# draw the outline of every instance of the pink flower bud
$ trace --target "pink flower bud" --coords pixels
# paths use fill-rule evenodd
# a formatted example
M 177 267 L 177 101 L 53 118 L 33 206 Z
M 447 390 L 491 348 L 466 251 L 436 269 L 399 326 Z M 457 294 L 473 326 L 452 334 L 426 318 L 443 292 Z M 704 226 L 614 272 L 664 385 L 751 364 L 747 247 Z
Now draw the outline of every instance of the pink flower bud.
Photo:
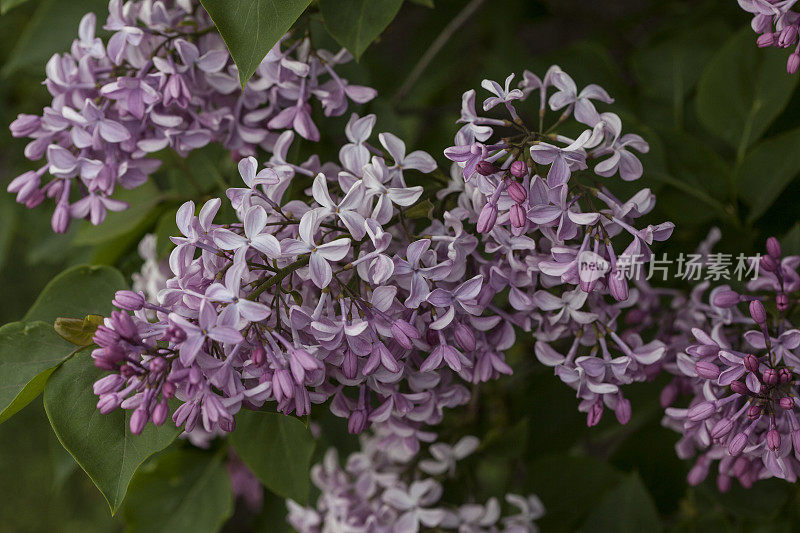
M 784 397 L 780 399 L 779 403 L 781 407 L 785 410 L 789 410 L 793 409 L 794 405 L 794 400 L 790 397 Z
M 773 32 L 766 32 L 758 37 L 757 42 L 757 46 L 761 48 L 770 47 L 774 45 L 776 41 Z
M 773 237 L 769 237 L 766 242 L 766 248 L 769 256 L 776 260 L 780 260 L 782 253 L 781 246 L 777 238 Z
M 777 269 L 778 265 L 777 261 L 770 255 L 760 257 L 760 268 L 767 272 L 773 272 Z
M 789 307 L 789 300 L 788 295 L 784 293 L 781 293 L 776 296 L 776 306 L 779 312 L 785 312 Z
M 131 416 L 129 425 L 131 432 L 135 435 L 139 435 L 143 430 L 147 422 L 148 418 L 148 413 L 144 408 L 140 407 L 135 410 Z
M 587 426 L 592 427 L 596 425 L 600 422 L 604 409 L 603 401 L 599 400 L 592 405 L 587 415 Z
M 615 409 L 615 413 L 616 417 L 620 424 L 626 424 L 630 421 L 631 415 L 631 405 L 630 401 L 624 398 L 620 398 L 617 403 Z
M 766 311 L 761 301 L 759 300 L 754 300 L 750 302 L 749 309 L 752 318 L 757 324 L 762 325 L 766 323 Z
M 266 357 L 266 353 L 264 347 L 258 344 L 251 352 L 251 360 L 254 366 L 259 367 L 265 363 Z
M 744 432 L 740 432 L 733 438 L 729 446 L 729 451 L 730 455 L 735 456 L 740 455 L 745 446 L 747 442 L 747 436 Z
M 516 181 L 509 181 L 507 187 L 507 191 L 512 200 L 519 204 L 523 203 L 527 198 L 527 192 L 522 184 Z
M 769 368 L 764 371 L 763 376 L 763 382 L 768 385 L 774 385 L 778 383 L 778 374 L 776 370 L 772 368 Z
M 521 228 L 525 226 L 526 220 L 526 213 L 524 209 L 521 205 L 517 203 L 512 205 L 510 209 L 509 214 L 510 221 L 512 226 L 516 228 Z
M 521 160 L 517 160 L 512 163 L 510 167 L 510 173 L 517 178 L 521 178 L 525 176 L 528 172 L 528 168 L 526 164 Z
M 789 56 L 787 63 L 787 72 L 790 74 L 795 74 L 800 66 L 800 54 L 794 53 Z
M 728 492 L 731 488 L 732 484 L 732 479 L 730 476 L 723 474 L 718 474 L 716 481 L 717 487 L 720 493 L 724 493 Z
M 498 209 L 496 204 L 489 202 L 482 209 L 477 222 L 477 231 L 480 233 L 487 233 L 492 230 L 496 222 L 498 214 Z
M 165 400 L 156 405 L 153 411 L 153 415 L 152 416 L 153 422 L 156 426 L 160 426 L 164 424 L 169 413 L 168 406 L 166 400 Z
M 755 374 L 758 370 L 759 363 L 757 358 L 753 354 L 749 354 L 744 357 L 743 363 L 747 371 Z
M 465 351 L 470 352 L 476 349 L 476 339 L 471 329 L 460 322 L 456 324 L 454 331 L 454 337 L 459 346 Z
M 726 417 L 719 420 L 712 428 L 710 432 L 710 436 L 714 439 L 720 439 L 724 437 L 729 434 L 732 429 L 734 425 L 733 421 L 729 418 Z
M 164 398 L 169 399 L 174 397 L 176 391 L 176 387 L 174 383 L 170 381 L 166 381 L 162 387 L 162 394 Z
M 722 290 L 714 294 L 713 303 L 714 306 L 722 308 L 729 308 L 734 306 L 739 303 L 740 299 L 740 295 L 736 292 L 732 290 Z
M 616 270 L 612 270 L 608 277 L 608 286 L 611 294 L 614 299 L 621 302 L 627 300 L 629 295 L 627 280 Z
M 777 430 L 773 428 L 773 429 L 769 430 L 766 437 L 767 445 L 771 451 L 776 451 L 780 448 L 781 444 L 781 439 L 780 435 Z
M 706 401 L 698 404 L 690 408 L 687 413 L 687 419 L 693 422 L 702 421 L 712 416 L 716 411 L 716 406 L 714 402 Z
M 697 374 L 701 377 L 705 379 L 710 379 L 714 380 L 719 377 L 720 371 L 717 365 L 712 362 L 708 361 L 700 361 L 695 364 L 695 370 Z
M 797 27 L 792 25 L 784 28 L 779 33 L 777 43 L 779 47 L 786 48 L 791 46 L 797 39 L 798 32 L 797 31 Z
M 747 411 L 747 415 L 750 420 L 755 420 L 761 417 L 762 413 L 762 408 L 757 405 L 751 405 Z
M 793 372 L 788 368 L 781 368 L 778 373 L 780 383 L 786 383 L 793 380 Z
M 145 301 L 144 297 L 141 293 L 137 293 L 133 291 L 126 290 L 116 291 L 115 297 L 112 304 L 121 309 L 132 311 L 136 311 L 141 309 L 144 307 Z
M 730 385 L 733 392 L 742 395 L 750 395 L 750 391 L 744 383 L 740 381 L 733 381 Z

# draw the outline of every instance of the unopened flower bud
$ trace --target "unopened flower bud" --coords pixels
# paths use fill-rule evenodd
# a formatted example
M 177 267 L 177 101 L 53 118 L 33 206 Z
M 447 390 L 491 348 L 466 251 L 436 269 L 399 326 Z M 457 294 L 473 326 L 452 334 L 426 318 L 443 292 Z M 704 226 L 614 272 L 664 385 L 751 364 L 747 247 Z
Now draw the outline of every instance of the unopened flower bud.
M 768 385 L 774 385 L 778 383 L 778 374 L 776 370 L 772 368 L 768 368 L 763 372 L 763 376 L 762 378 L 764 383 Z
M 141 309 L 144 307 L 145 301 L 144 296 L 140 293 L 128 290 L 116 291 L 115 297 L 112 304 L 121 309 L 132 311 L 136 311 Z
M 147 422 L 148 418 L 148 414 L 145 408 L 140 407 L 140 408 L 135 409 L 130 419 L 130 423 L 129 423 L 131 432 L 135 435 L 139 435 L 143 430 Z
M 742 395 L 749 395 L 750 391 L 744 383 L 740 381 L 732 381 L 730 385 L 733 392 Z
M 130 315 L 126 313 L 118 311 L 113 311 L 110 318 L 110 322 L 114 330 L 118 332 L 121 337 L 128 339 L 132 339 L 136 337 L 138 332 L 137 328 Z
M 793 375 L 792 371 L 790 369 L 786 368 L 781 368 L 778 373 L 778 375 L 780 383 L 786 383 L 790 381 L 792 381 Z
M 266 352 L 263 346 L 258 345 L 251 351 L 251 360 L 254 366 L 259 367 L 265 363 L 266 359 Z
M 768 448 L 773 451 L 777 451 L 781 445 L 781 439 L 780 435 L 777 430 L 773 428 L 767 432 L 766 441 Z
M 790 47 L 797 39 L 798 32 L 796 26 L 791 25 L 783 28 L 779 33 L 777 43 L 778 46 L 784 48 Z
M 480 174 L 484 176 L 488 176 L 498 172 L 498 168 L 490 162 L 484 160 L 477 163 L 476 167 L 476 171 Z
M 587 426 L 590 427 L 596 426 L 600 422 L 604 410 L 604 406 L 602 401 L 598 399 L 591 407 L 587 415 Z
M 759 300 L 754 300 L 750 302 L 749 309 L 752 318 L 757 324 L 761 325 L 766 323 L 766 311 L 761 301 Z
M 766 32 L 758 37 L 757 42 L 757 46 L 761 48 L 770 47 L 774 45 L 776 41 L 774 34 L 771 32 Z
M 365 429 L 367 421 L 366 413 L 362 410 L 359 409 L 352 412 L 348 420 L 348 432 L 351 434 L 359 434 Z
M 753 354 L 749 354 L 744 357 L 743 363 L 747 371 L 755 374 L 758 370 L 759 363 L 757 358 Z
M 97 407 L 101 414 L 108 414 L 112 412 L 117 409 L 120 405 L 122 400 L 115 392 L 110 394 L 104 394 L 100 396 L 97 403 Z
M 713 305 L 717 307 L 724 308 L 729 308 L 734 306 L 739 303 L 740 299 L 740 295 L 736 292 L 732 290 L 722 290 L 715 293 L 713 299 Z
M 459 346 L 465 351 L 470 352 L 476 349 L 476 339 L 471 329 L 460 322 L 456 324 L 454 331 L 454 337 Z
M 510 173 L 514 176 L 518 178 L 522 178 L 526 175 L 528 171 L 528 167 L 524 162 L 520 160 L 516 160 L 511 164 L 510 169 Z
M 627 300 L 629 295 L 627 280 L 616 270 L 612 270 L 608 277 L 608 286 L 611 294 L 614 299 L 621 302 Z
M 710 436 L 714 439 L 720 439 L 724 437 L 729 434 L 732 429 L 734 425 L 733 421 L 729 418 L 726 417 L 719 420 L 712 428 L 710 432 Z
M 794 400 L 790 397 L 784 397 L 779 400 L 780 407 L 784 409 L 785 410 L 789 410 L 793 409 L 794 405 Z
M 480 233 L 488 233 L 494 228 L 498 214 L 498 209 L 496 204 L 489 202 L 482 209 L 477 222 L 477 231 Z
M 156 426 L 160 426 L 164 424 L 168 415 L 169 411 L 168 406 L 166 400 L 164 400 L 155 406 L 152 417 L 153 422 Z
M 784 293 L 781 293 L 776 296 L 776 306 L 779 312 L 785 312 L 789 307 L 789 300 L 788 295 Z
M 162 387 L 162 394 L 164 398 L 169 399 L 174 397 L 176 391 L 176 387 L 174 383 L 170 381 L 166 381 Z
M 777 238 L 773 237 L 768 238 L 766 242 L 766 248 L 769 256 L 776 260 L 780 260 L 782 253 L 781 246 Z
M 520 204 L 516 203 L 511 206 L 509 213 L 509 218 L 512 226 L 517 228 L 521 228 L 525 226 L 526 220 L 526 213 L 524 209 Z
M 755 420 L 761 417 L 763 411 L 760 405 L 751 405 L 747 411 L 747 415 L 750 420 Z
M 714 402 L 709 401 L 705 401 L 690 408 L 687 413 L 687 419 L 693 422 L 702 421 L 712 416 L 716 411 L 716 406 Z
M 774 272 L 778 267 L 778 263 L 771 255 L 766 255 L 761 257 L 759 261 L 761 269 L 767 272 Z
M 720 371 L 718 366 L 712 362 L 708 361 L 698 361 L 695 365 L 695 370 L 698 375 L 699 376 L 705 379 L 710 379 L 714 380 L 719 377 Z
M 732 478 L 728 475 L 722 474 L 718 474 L 716 480 L 717 488 L 720 493 L 726 493 L 731 489 L 732 485 Z
M 527 198 L 527 192 L 522 184 L 516 181 L 509 181 L 507 187 L 507 192 L 513 201 L 519 204 L 523 203 Z
M 127 379 L 133 377 L 137 374 L 133 366 L 129 364 L 124 364 L 119 368 L 120 375 Z
M 747 442 L 747 436 L 744 432 L 740 432 L 733 438 L 729 446 L 729 451 L 730 455 L 735 456 L 740 455 L 744 448 Z
M 631 404 L 629 400 L 625 398 L 620 398 L 617 403 L 615 410 L 615 414 L 617 419 L 620 424 L 626 424 L 630 421 L 632 409 L 631 408 Z
M 800 66 L 800 54 L 794 53 L 789 56 L 787 63 L 787 72 L 790 74 L 795 74 Z

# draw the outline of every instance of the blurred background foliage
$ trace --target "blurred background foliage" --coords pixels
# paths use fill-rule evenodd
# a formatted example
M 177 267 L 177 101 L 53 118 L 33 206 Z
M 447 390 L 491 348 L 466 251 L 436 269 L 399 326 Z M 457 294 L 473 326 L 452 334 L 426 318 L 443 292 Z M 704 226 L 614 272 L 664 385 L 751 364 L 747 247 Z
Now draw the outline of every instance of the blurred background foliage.
M 731 0 L 610 0 L 486 0 L 451 37 L 418 79 L 407 76 L 440 32 L 469 3 L 462 0 L 405 1 L 396 19 L 358 62 L 342 68 L 347 79 L 377 88 L 380 96 L 359 112 L 378 114 L 378 131 L 395 131 L 410 147 L 426 149 L 445 165 L 441 151 L 452 143 L 462 91 L 479 87 L 482 78 L 501 79 L 527 69 L 542 75 L 550 64 L 557 63 L 581 85 L 598 82 L 616 98 L 615 108 L 629 131 L 641 134 L 651 145 L 641 183 L 656 191 L 659 203 L 652 221 L 671 220 L 678 226 L 665 251 L 690 252 L 715 224 L 723 230 L 719 251 L 751 253 L 758 251 L 769 234 L 781 237 L 787 252 L 800 253 L 800 232 L 796 204 L 800 196 L 800 95 L 796 78 L 785 74 L 786 52 L 757 50 L 747 15 Z M 445 486 L 445 499 L 460 503 L 467 491 L 480 500 L 510 491 L 538 493 L 548 510 L 540 523 L 542 531 L 792 531 L 800 521 L 800 490 L 776 479 L 721 495 L 710 482 L 690 489 L 684 481 L 689 465 L 676 458 L 673 447 L 678 435 L 660 426 L 659 391 L 668 378 L 630 388 L 634 418 L 621 428 L 609 413 L 598 427 L 588 430 L 571 391 L 534 360 L 530 344 L 523 338 L 509 356 L 516 375 L 482 387 L 468 407 L 448 415 L 440 433 L 446 442 L 469 432 L 482 438 L 482 448 L 461 466 L 459 478 Z M 53 235 L 45 209 L 29 211 L 0 193 L 0 276 L 3 296 L 0 324 L 19 319 L 49 279 L 67 266 L 85 262 L 114 265 L 129 275 L 140 267 L 136 245 L 148 231 L 159 235 L 159 254 L 167 255 L 175 208 L 188 198 L 218 196 L 236 177 L 234 162 L 220 148 L 208 147 L 185 160 L 167 153 L 155 180 L 129 194 L 133 210 L 113 215 L 99 229 L 76 223 L 66 235 Z M 176 470 L 169 451 L 152 458 L 134 480 L 122 517 L 111 517 L 101 496 L 54 438 L 38 400 L 0 427 L 0 529 L 7 531 L 113 531 L 125 528 L 123 519 L 147 531 L 148 519 L 131 506 L 155 483 L 186 483 L 186 472 Z M 92 9 L 104 19 L 106 0 L 32 0 L 0 16 L 0 123 L 7 126 L 19 112 L 39 113 L 49 99 L 42 83 L 46 59 L 70 44 L 82 14 Z M 276 531 L 285 511 L 281 500 L 267 494 L 263 511 L 256 514 L 237 503 L 225 530 Z M 294 143 L 298 160 L 313 152 L 335 160 L 347 117 L 317 120 L 324 137 L 320 144 Z M 24 141 L 11 138 L 6 127 L 0 128 L 0 182 L 5 183 L 33 165 L 23 158 Z M 329 420 L 320 409 L 318 456 L 330 445 L 338 446 L 342 457 L 357 444 L 338 420 Z M 335 47 L 315 15 L 309 20 L 319 47 Z M 214 450 L 200 453 L 213 465 Z M 621 196 L 633 188 L 615 184 Z

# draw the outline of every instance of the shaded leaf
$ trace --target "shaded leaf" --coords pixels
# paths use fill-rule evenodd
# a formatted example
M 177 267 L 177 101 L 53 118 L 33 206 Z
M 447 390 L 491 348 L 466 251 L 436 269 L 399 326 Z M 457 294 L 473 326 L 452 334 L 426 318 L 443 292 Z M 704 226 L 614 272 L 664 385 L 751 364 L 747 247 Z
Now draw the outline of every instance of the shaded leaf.
M 28 1 L 29 0 L 0 0 L 0 16 L 6 13 L 12 9 Z
M 750 151 L 735 171 L 735 179 L 738 186 L 741 199 L 750 206 L 748 221 L 755 221 L 766 212 L 786 187 L 800 172 L 800 129 L 796 129 L 763 141 Z
M 738 149 L 740 158 L 744 150 L 760 138 L 774 119 L 786 106 L 798 82 L 798 77 L 786 73 L 786 54 L 784 50 L 762 49 L 755 46 L 751 29 L 747 26 L 735 34 L 714 55 L 704 70 L 698 85 L 697 110 L 700 120 L 706 128 Z
M 192 449 L 176 449 L 160 455 L 140 470 L 131 482 L 122 512 L 129 531 L 186 533 L 216 532 L 233 512 L 233 497 L 228 474 L 223 464 L 221 455 Z
M 630 474 L 612 490 L 606 493 L 603 499 L 592 511 L 584 523 L 582 530 L 594 532 L 616 532 L 649 531 L 654 533 L 664 530 L 651 496 L 636 472 Z
M 114 198 L 128 203 L 130 207 L 122 212 L 109 212 L 104 222 L 97 226 L 92 225 L 87 221 L 83 222 L 76 235 L 73 244 L 78 246 L 83 245 L 95 245 L 112 241 L 132 231 L 144 221 L 152 216 L 152 212 L 159 209 L 159 204 L 163 196 L 153 181 L 148 181 L 141 186 L 131 190 L 127 190 L 120 188 Z
M 311 0 L 200 0 L 219 30 L 238 68 L 241 85 L 246 84 L 268 52 L 289 29 L 306 8 Z
M 112 301 L 116 291 L 126 288 L 126 282 L 120 272 L 112 267 L 80 265 L 65 270 L 50 281 L 25 316 L 24 321 L 40 320 L 51 324 L 59 317 L 84 317 L 89 314 L 108 315 L 113 309 Z
M 118 510 L 126 494 L 129 483 L 139 466 L 152 454 L 166 448 L 181 431 L 170 422 L 159 428 L 149 423 L 139 436 L 132 435 L 129 429 L 130 411 L 119 409 L 107 415 L 102 415 L 96 407 L 97 399 L 92 390 L 93 383 L 106 373 L 94 366 L 88 353 L 80 353 L 63 364 L 50 377 L 45 388 L 44 399 L 45 410 L 52 427 L 60 442 L 87 474 L 105 497 L 113 514 Z
M 34 322 L 30 323 L 14 322 L 0 328 L 0 422 L 5 421 L 37 397 L 44 388 L 47 379 L 57 366 L 71 354 L 75 347 L 58 336 L 50 325 L 43 322 Z
M 358 60 L 370 44 L 374 41 L 396 16 L 402 4 L 402 0 L 319 0 L 319 8 L 324 20 L 326 27 L 331 34 L 341 45 L 349 50 Z
M 281 496 L 292 499 L 302 504 L 306 503 L 309 490 L 309 473 L 315 442 L 310 432 L 301 421 L 296 418 L 278 413 L 243 410 L 236 415 L 237 428 L 231 435 L 231 441 L 240 457 L 268 489 Z

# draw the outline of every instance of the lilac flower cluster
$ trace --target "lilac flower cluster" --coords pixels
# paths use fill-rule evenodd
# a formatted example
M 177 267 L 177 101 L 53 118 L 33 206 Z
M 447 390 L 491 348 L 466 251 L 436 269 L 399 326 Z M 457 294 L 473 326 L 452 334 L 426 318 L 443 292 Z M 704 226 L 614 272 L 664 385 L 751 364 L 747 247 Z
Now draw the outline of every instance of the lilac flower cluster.
M 787 61 L 787 72 L 794 75 L 800 67 L 800 43 L 797 36 L 800 31 L 800 13 L 792 10 L 795 0 L 738 0 L 740 7 L 753 15 L 751 27 L 759 35 L 757 42 L 758 47 L 794 48 Z
M 800 347 L 800 330 L 795 328 L 790 313 L 800 291 L 799 256 L 783 257 L 780 245 L 774 237 L 767 240 L 767 254 L 760 258 L 759 277 L 748 283 L 743 294 L 723 285 L 711 293 L 710 303 L 704 306 L 692 331 L 694 339 L 677 358 L 677 367 L 694 396 L 686 408 L 667 408 L 664 424 L 684 434 L 675 449 L 683 459 L 699 454 L 688 478 L 689 483 L 697 484 L 706 478 L 713 463 L 717 460 L 717 484 L 720 490 L 728 490 L 734 478 L 747 488 L 760 479 L 775 477 L 795 482 L 800 472 L 800 406 L 797 402 L 800 364 L 796 350 Z
M 460 123 L 465 123 L 445 155 L 454 162 L 452 172 L 458 181 L 440 194 L 440 198 L 458 191 L 458 205 L 451 216 L 475 224 L 485 252 L 506 257 L 502 263 L 487 261 L 484 265 L 484 277 L 495 294 L 507 290 L 510 308 L 502 318 L 534 334 L 536 358 L 554 368 L 557 375 L 576 390 L 589 425 L 598 423 L 606 406 L 614 410 L 619 421 L 626 424 L 632 411 L 619 386 L 650 378 L 659 371 L 666 345 L 659 340 L 644 342 L 641 337 L 640 290 L 629 290 L 624 269 L 635 261 L 648 261 L 652 242 L 668 239 L 674 226 L 670 222 L 637 229 L 634 221 L 652 210 L 656 198 L 645 188 L 626 201 L 621 201 L 593 176 L 609 177 L 617 173 L 628 182 L 642 176 L 642 165 L 630 149 L 645 153 L 649 147 L 639 135 L 622 133 L 621 119 L 614 113 L 597 111 L 594 101 L 609 103 L 614 100 L 600 87 L 592 84 L 578 92 L 575 82 L 557 66 L 552 66 L 542 79 L 527 71 L 518 87 L 512 88 L 513 74 L 501 85 L 486 79 L 482 85 L 493 95 L 482 102 L 485 112 L 500 105 L 509 118 L 480 117 L 475 110 L 475 90 L 464 93 Z M 528 128 L 515 106 L 538 90 L 538 127 Z M 576 139 L 556 133 L 561 125 L 586 128 Z M 551 110 L 562 113 L 547 130 L 544 125 L 548 103 Z M 630 244 L 619 254 L 615 249 L 615 242 L 626 233 Z M 625 325 L 619 323 L 622 312 L 630 308 Z
M 90 12 L 80 22 L 79 35 L 68 54 L 54 55 L 47 64 L 45 85 L 54 98 L 41 116 L 21 115 L 10 125 L 13 136 L 33 138 L 24 151 L 28 160 L 46 160 L 39 169 L 26 172 L 11 182 L 7 190 L 17 195 L 17 201 L 31 208 L 52 197 L 56 204 L 51 223 L 55 232 L 65 232 L 72 218 L 86 218 L 96 225 L 102 223 L 108 211 L 123 211 L 128 204 L 112 197 L 118 185 L 130 190 L 142 184 L 161 165 L 159 160 L 148 156 L 168 148 L 183 156 L 210 143 L 220 142 L 235 156 L 254 155 L 259 147 L 271 152 L 281 130 L 292 129 L 306 139 L 319 140 L 319 133 L 311 118 L 311 99 L 319 100 L 326 115 L 341 115 L 346 111 L 349 99 L 362 104 L 376 96 L 374 89 L 350 84 L 335 73 L 334 67 L 352 58 L 344 49 L 336 54 L 312 48 L 309 37 L 287 34 L 267 55 L 244 90 L 239 87 L 238 71 L 208 15 L 196 0 L 109 0 L 109 16 L 103 28 L 113 33 L 106 44 L 95 35 L 96 17 Z
M 501 506 L 496 498 L 490 498 L 485 504 L 469 503 L 458 506 L 448 506 L 442 502 L 443 489 L 439 479 L 446 476 L 453 477 L 457 462 L 474 452 L 479 443 L 477 437 L 465 436 L 452 446 L 439 442 L 430 445 L 428 451 L 432 457 L 415 463 L 399 449 L 399 456 L 386 448 L 382 425 L 376 425 L 374 434 L 362 439 L 361 451 L 349 455 L 343 468 L 339 463 L 335 449 L 329 449 L 322 463 L 312 468 L 312 480 L 321 493 L 314 507 L 304 507 L 290 500 L 286 503 L 289 510 L 288 521 L 299 533 L 318 533 L 324 531 L 377 531 L 412 532 L 427 529 L 467 532 L 495 532 L 532 533 L 538 531 L 534 521 L 544 515 L 544 507 L 535 495 L 525 497 L 509 493 L 504 498 L 514 509 L 513 514 L 501 518 Z

